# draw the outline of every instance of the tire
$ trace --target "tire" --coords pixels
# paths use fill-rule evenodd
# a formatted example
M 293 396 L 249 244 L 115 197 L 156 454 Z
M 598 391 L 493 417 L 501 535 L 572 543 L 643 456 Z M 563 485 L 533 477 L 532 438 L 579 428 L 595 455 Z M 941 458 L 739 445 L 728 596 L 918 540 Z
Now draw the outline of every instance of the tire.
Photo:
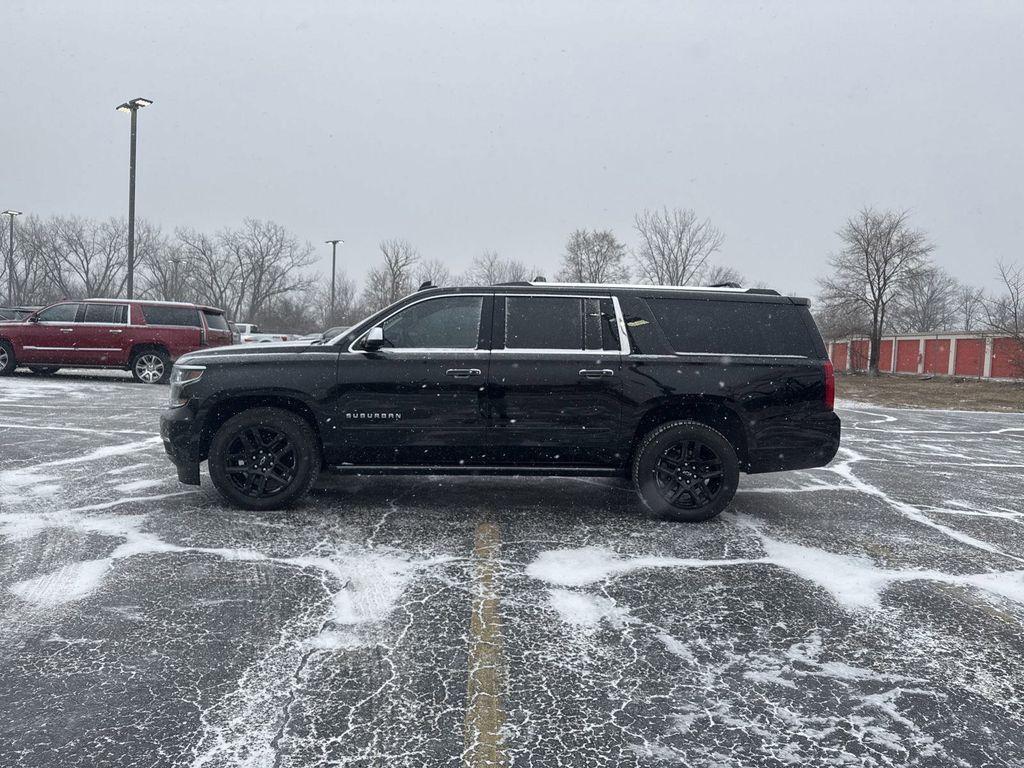
M 29 366 L 29 370 L 34 374 L 47 376 L 54 374 L 61 369 L 57 366 Z
M 130 369 L 133 377 L 137 382 L 145 384 L 160 384 L 167 383 L 170 377 L 172 364 L 169 356 L 164 350 L 157 348 L 147 348 L 134 353 L 130 363 Z
M 307 493 L 319 474 L 321 458 L 317 435 L 306 420 L 294 413 L 282 409 L 266 407 L 247 410 L 228 419 L 216 432 L 210 446 L 208 464 L 211 479 L 221 496 L 234 506 L 256 511 L 283 509 L 294 503 Z
M 14 353 L 13 346 L 7 340 L 0 340 L 0 376 L 9 375 L 13 373 L 17 365 Z
M 642 439 L 635 455 L 632 467 L 633 482 L 643 504 L 656 518 L 682 522 L 701 522 L 717 516 L 731 501 L 738 485 L 739 467 L 735 449 L 723 435 L 707 425 L 693 421 L 675 421 L 658 426 Z

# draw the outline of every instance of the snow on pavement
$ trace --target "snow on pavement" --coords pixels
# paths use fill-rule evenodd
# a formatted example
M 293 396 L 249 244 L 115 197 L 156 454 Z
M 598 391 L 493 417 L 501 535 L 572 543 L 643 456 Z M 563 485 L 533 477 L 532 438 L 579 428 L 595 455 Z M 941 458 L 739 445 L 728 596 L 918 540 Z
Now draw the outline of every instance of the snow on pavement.
M 471 758 L 479 727 L 466 692 L 478 664 L 481 573 L 492 574 L 495 609 L 487 640 L 501 665 L 498 739 L 504 765 L 901 766 L 1024 765 L 1018 722 L 1024 717 L 1024 528 L 1024 415 L 904 410 L 843 403 L 844 449 L 829 469 L 743 478 L 731 511 L 709 525 L 683 526 L 646 520 L 628 489 L 616 481 L 581 479 L 365 478 L 333 481 L 291 514 L 252 514 L 224 508 L 205 479 L 200 489 L 179 485 L 156 434 L 166 389 L 62 372 L 44 381 L 22 375 L 0 380 L 0 713 L 6 724 L 0 764 L 158 766 L 460 765 Z M 484 551 L 473 545 L 481 525 L 497 530 L 501 542 Z

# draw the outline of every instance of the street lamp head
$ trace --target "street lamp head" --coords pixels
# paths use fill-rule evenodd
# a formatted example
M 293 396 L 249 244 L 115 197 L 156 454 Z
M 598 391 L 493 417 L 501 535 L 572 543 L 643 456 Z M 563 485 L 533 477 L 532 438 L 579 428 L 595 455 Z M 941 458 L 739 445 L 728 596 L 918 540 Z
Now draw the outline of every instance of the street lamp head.
M 10 210 L 6 210 L 0 213 L 0 215 L 5 215 L 13 217 L 15 216 L 22 215 L 20 211 Z
M 121 104 L 115 108 L 118 111 L 128 113 L 144 107 L 152 105 L 154 101 L 139 97 Z
M 324 242 L 327 244 L 344 244 L 345 241 L 341 239 L 336 239 L 334 240 L 328 240 Z

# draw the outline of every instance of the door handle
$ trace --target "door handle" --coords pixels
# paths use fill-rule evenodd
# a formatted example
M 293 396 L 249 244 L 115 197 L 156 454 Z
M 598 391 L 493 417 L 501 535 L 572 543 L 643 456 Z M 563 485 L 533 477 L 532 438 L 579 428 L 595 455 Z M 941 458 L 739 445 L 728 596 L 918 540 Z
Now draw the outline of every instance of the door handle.
M 476 368 L 464 369 L 456 369 L 454 368 L 446 370 L 445 375 L 457 378 L 468 378 L 474 376 L 479 376 L 483 373 L 481 370 Z
M 614 371 L 610 369 L 582 369 L 578 372 L 580 377 L 589 378 L 598 378 L 614 376 Z
M 109 332 L 113 334 L 119 334 L 123 333 L 123 331 L 119 329 L 111 329 Z
M 63 333 L 72 333 L 74 329 L 70 328 L 62 328 L 59 330 Z

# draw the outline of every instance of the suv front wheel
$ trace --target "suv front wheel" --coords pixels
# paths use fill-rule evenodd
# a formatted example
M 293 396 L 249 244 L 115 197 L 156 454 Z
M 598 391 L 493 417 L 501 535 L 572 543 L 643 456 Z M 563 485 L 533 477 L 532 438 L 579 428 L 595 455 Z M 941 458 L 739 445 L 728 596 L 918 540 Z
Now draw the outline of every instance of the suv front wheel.
M 236 506 L 251 510 L 271 510 L 285 508 L 306 494 L 318 475 L 321 461 L 317 437 L 306 420 L 289 411 L 268 407 L 247 410 L 228 419 L 216 432 L 210 446 L 208 463 L 211 479 L 222 496 Z
M 737 489 L 739 470 L 736 453 L 730 442 L 721 434 L 707 425 L 692 421 L 677 421 L 660 425 L 645 436 L 636 452 L 632 468 L 633 481 L 644 505 L 658 518 L 684 522 L 695 522 L 707 520 L 717 515 L 729 504 Z

